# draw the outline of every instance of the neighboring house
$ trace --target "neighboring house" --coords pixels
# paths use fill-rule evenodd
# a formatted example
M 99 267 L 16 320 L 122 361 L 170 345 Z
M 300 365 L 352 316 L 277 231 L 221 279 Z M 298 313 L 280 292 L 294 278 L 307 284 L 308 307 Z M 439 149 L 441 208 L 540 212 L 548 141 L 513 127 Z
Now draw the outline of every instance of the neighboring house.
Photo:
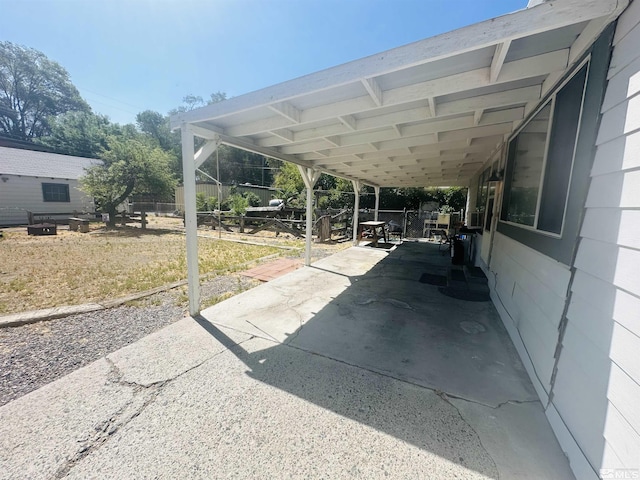
M 80 190 L 78 180 L 85 173 L 85 169 L 100 162 L 100 160 L 0 146 L 0 225 L 19 225 L 28 223 L 28 212 L 42 214 L 52 219 L 61 219 L 69 217 L 73 212 L 93 213 L 95 209 L 93 199 Z
M 469 189 L 469 221 L 483 226 L 474 260 L 488 275 L 492 300 L 526 367 L 552 427 L 578 479 L 640 478 L 640 148 L 640 0 L 531 0 L 529 8 L 198 109 L 172 116 L 172 128 L 181 128 L 183 143 L 191 147 L 194 135 L 207 140 L 208 155 L 221 143 L 297 164 L 309 191 L 322 171 L 352 180 L 357 195 L 362 183 L 373 186 L 378 198 L 380 187 L 467 185 Z M 190 313 L 199 308 L 197 292 L 197 254 L 188 256 L 190 267 Z M 195 246 L 195 213 L 187 206 L 187 236 Z M 184 166 L 202 163 L 187 150 Z M 193 170 L 185 166 L 185 183 L 196 178 Z

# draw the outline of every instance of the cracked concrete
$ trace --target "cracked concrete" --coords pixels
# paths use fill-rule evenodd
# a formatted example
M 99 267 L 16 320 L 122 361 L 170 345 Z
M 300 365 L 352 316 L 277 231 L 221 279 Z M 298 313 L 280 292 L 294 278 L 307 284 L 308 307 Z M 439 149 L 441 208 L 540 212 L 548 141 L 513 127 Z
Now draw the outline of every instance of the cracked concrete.
M 421 251 L 411 247 L 388 254 L 375 249 L 351 249 L 244 293 L 204 311 L 200 317 L 180 321 L 20 399 L 0 407 L 0 478 L 367 478 L 449 478 L 492 479 L 502 478 L 571 479 L 571 472 L 507 337 L 501 333 L 490 304 L 470 305 L 441 296 L 436 288 L 416 282 L 428 262 L 412 262 Z M 470 333 L 459 327 L 462 322 L 476 322 L 483 327 Z

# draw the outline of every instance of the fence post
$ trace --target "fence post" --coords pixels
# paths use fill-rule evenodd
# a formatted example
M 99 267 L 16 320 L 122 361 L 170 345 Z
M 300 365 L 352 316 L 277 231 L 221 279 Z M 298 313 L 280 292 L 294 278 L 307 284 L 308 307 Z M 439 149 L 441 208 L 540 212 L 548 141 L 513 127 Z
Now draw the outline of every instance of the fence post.
M 239 233 L 244 233 L 244 222 L 245 218 L 243 214 L 240 215 L 239 225 L 240 223 Z
M 143 211 L 141 211 L 141 227 L 143 230 L 146 229 L 147 223 L 146 217 L 146 213 L 143 209 Z

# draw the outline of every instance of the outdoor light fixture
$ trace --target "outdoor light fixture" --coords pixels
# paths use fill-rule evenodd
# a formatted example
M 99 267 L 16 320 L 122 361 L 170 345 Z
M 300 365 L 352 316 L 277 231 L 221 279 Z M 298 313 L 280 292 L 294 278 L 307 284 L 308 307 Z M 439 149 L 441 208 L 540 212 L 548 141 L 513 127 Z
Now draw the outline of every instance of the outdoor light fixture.
M 494 171 L 488 179 L 487 182 L 490 183 L 494 183 L 501 182 L 503 179 L 503 172 L 501 169 L 498 173 L 498 171 Z

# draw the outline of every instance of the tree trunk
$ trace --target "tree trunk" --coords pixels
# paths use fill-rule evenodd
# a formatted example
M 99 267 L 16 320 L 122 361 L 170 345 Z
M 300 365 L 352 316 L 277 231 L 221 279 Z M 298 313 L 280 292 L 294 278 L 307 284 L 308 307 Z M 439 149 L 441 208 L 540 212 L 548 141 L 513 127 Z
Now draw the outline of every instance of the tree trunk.
M 107 227 L 111 228 L 115 228 L 116 226 L 116 216 L 117 214 L 116 207 L 114 206 L 112 207 L 105 208 L 106 212 L 109 216 L 109 220 L 107 223 Z

